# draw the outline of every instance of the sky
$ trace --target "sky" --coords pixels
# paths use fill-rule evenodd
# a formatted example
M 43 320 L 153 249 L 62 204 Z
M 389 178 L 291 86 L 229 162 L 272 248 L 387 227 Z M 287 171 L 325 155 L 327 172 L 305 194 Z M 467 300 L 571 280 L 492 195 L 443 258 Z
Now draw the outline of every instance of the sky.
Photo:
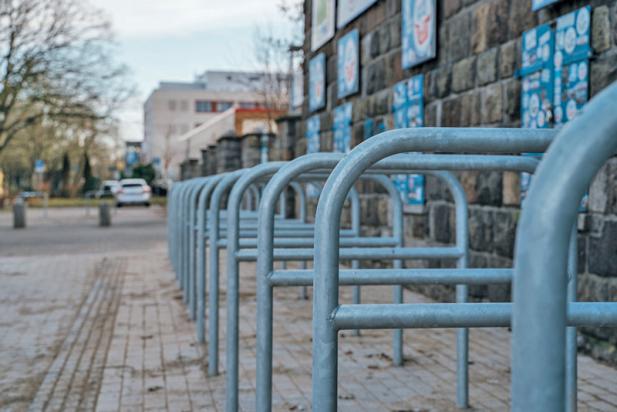
M 290 28 L 276 7 L 281 0 L 90 0 L 91 4 L 107 13 L 111 21 L 117 45 L 117 60 L 129 67 L 132 79 L 138 87 L 137 96 L 126 104 L 120 115 L 121 123 L 121 137 L 126 140 L 141 140 L 143 136 L 143 120 L 142 104 L 160 80 L 191 81 L 198 74 L 206 70 L 258 70 L 253 50 L 256 29 L 268 27 L 282 33 Z

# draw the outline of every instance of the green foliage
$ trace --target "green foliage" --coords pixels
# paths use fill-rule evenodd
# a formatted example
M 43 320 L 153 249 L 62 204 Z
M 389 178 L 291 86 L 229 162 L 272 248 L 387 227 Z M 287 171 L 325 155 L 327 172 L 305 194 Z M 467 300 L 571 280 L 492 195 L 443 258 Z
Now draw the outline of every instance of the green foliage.
M 154 180 L 156 176 L 156 172 L 154 167 L 151 163 L 147 164 L 140 164 L 134 167 L 131 178 L 143 178 L 150 185 Z

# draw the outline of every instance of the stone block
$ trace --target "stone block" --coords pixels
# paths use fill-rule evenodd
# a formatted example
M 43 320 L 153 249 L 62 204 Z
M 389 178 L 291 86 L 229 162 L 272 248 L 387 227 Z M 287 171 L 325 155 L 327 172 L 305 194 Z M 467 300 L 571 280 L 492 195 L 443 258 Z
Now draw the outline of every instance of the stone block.
M 531 1 L 521 1 L 515 0 L 510 3 L 509 16 L 507 23 L 511 37 L 516 37 L 520 36 L 522 32 L 530 29 L 534 27 L 538 24 L 538 19 L 536 14 L 531 9 Z
M 610 164 L 605 164 L 598 172 L 592 182 L 589 192 L 588 207 L 589 211 L 599 213 L 605 213 L 607 209 L 609 193 L 608 192 L 608 179 L 610 172 Z
M 439 67 L 425 74 L 425 87 L 427 100 L 431 101 L 437 98 L 443 98 L 449 94 L 450 84 L 450 71 L 445 67 Z
M 388 25 L 390 32 L 390 49 L 397 48 L 401 47 L 401 18 L 393 18 Z M 396 2 L 399 3 L 401 2 Z
M 367 117 L 373 117 L 386 114 L 390 111 L 391 103 L 391 89 L 389 88 L 380 91 L 369 98 L 368 104 Z
M 442 111 L 443 125 L 445 127 L 456 127 L 460 126 L 460 99 L 456 97 L 452 97 L 443 101 Z
M 463 12 L 447 20 L 447 48 L 450 62 L 455 62 L 469 55 L 470 49 L 470 34 L 471 16 L 470 12 Z
M 425 179 L 426 183 L 425 185 L 426 197 L 428 201 L 440 201 L 453 202 L 453 198 L 447 185 L 441 179 L 431 175 L 426 175 Z
M 577 237 L 577 273 L 585 273 L 587 268 L 587 247 L 588 237 L 580 234 Z
M 461 103 L 460 106 L 460 126 L 466 127 L 471 126 L 478 126 L 481 122 L 481 104 L 480 93 L 474 90 L 472 90 L 460 96 Z
M 505 117 L 504 121 L 511 123 L 520 122 L 521 82 L 517 79 L 509 79 L 502 82 L 503 90 L 502 88 L 503 98 L 503 112 Z
M 412 238 L 420 239 L 424 239 L 429 237 L 429 217 L 428 213 L 415 213 L 406 216 L 406 227 L 410 228 Z
M 609 49 L 611 46 L 611 34 L 609 16 L 610 12 L 608 6 L 604 5 L 605 6 L 594 7 L 592 15 L 592 35 L 591 37 L 592 47 L 596 53 L 599 53 Z
M 430 237 L 434 240 L 441 243 L 452 243 L 455 235 L 453 228 L 453 208 L 450 204 L 442 203 L 434 203 L 430 205 Z
M 390 86 L 404 79 L 403 70 L 401 64 L 401 54 L 398 50 L 394 50 L 385 56 L 387 61 L 385 73 L 386 78 L 385 79 L 386 84 Z
M 498 172 L 479 172 L 476 177 L 475 182 L 475 186 L 476 202 L 479 204 L 495 206 L 502 206 L 502 192 L 503 188 L 502 183 L 502 173 Z
M 497 60 L 498 48 L 493 48 L 480 54 L 477 59 L 476 66 L 476 78 L 479 85 L 484 85 L 495 81 L 497 77 Z
M 495 212 L 495 218 L 493 226 L 493 235 L 495 251 L 498 255 L 509 258 L 513 258 L 513 253 L 516 234 L 516 230 L 519 214 L 519 209 L 502 209 Z
M 368 64 L 366 71 L 366 77 L 365 81 L 366 85 L 365 89 L 367 94 L 370 95 L 375 93 L 385 88 L 386 86 L 386 67 L 387 61 L 384 56 Z
M 494 211 L 490 209 L 472 206 L 469 211 L 469 236 L 471 250 L 486 252 L 491 252 L 494 250 L 493 231 Z
M 441 125 L 441 101 L 436 101 L 425 106 L 425 126 L 430 126 L 437 127 Z
M 506 38 L 507 32 L 505 29 L 508 17 L 508 0 L 493 0 L 495 1 L 485 2 L 476 7 L 473 13 L 471 36 L 472 49 L 474 53 L 480 53 L 503 42 Z
M 503 172 L 503 192 L 502 201 L 505 206 L 516 206 L 520 205 L 520 174 L 516 172 Z
M 13 205 L 13 229 L 22 229 L 26 227 L 26 217 L 27 205 L 24 199 L 20 197 L 17 197 Z
M 474 86 L 475 61 L 475 57 L 472 56 L 462 60 L 453 65 L 452 72 L 452 90 L 456 92 L 461 92 L 469 89 Z
M 442 0 L 441 3 L 441 9 L 443 13 L 443 17 L 444 19 L 448 19 L 449 18 L 455 14 L 460 10 L 462 5 L 461 0 Z
M 502 92 L 500 83 L 492 84 L 482 89 L 481 94 L 481 122 L 484 124 L 499 123 L 502 119 Z
M 387 0 L 386 5 L 386 16 L 388 17 L 392 17 L 401 12 L 401 1 L 399 0 Z
M 589 272 L 605 277 L 617 277 L 617 253 L 614 246 L 617 245 L 617 221 L 610 221 L 608 220 L 603 222 L 603 227 L 600 236 L 591 236 L 589 239 L 589 252 L 588 264 Z
M 506 78 L 511 77 L 516 69 L 517 65 L 518 51 L 518 40 L 512 40 L 508 42 L 501 45 L 499 53 L 499 78 Z
M 591 61 L 590 66 L 590 93 L 592 97 L 594 96 L 607 86 L 617 80 L 617 53 L 606 53 Z

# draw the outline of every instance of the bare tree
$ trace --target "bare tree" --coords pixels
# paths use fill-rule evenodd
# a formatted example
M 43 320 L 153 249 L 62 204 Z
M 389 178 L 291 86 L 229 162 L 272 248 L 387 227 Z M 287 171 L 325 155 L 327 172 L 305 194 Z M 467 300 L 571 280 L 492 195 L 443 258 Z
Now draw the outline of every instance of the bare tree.
M 121 103 L 132 94 L 133 88 L 127 87 L 125 67 L 115 64 L 111 57 L 113 45 L 109 22 L 100 11 L 89 7 L 87 2 L 76 0 L 0 0 L 0 152 L 2 152 L 17 134 L 42 119 L 46 122 L 63 122 L 81 119 L 87 124 L 108 119 Z

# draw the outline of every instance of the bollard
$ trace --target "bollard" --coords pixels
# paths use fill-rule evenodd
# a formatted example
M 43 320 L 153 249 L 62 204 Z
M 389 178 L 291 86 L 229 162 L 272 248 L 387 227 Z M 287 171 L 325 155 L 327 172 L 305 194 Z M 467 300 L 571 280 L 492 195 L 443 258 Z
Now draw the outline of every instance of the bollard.
M 99 226 L 102 227 L 107 227 L 111 226 L 111 210 L 110 206 L 108 202 L 104 202 L 99 205 Z
M 13 205 L 13 225 L 14 229 L 20 229 L 26 227 L 26 211 L 27 205 L 23 198 L 17 197 Z

